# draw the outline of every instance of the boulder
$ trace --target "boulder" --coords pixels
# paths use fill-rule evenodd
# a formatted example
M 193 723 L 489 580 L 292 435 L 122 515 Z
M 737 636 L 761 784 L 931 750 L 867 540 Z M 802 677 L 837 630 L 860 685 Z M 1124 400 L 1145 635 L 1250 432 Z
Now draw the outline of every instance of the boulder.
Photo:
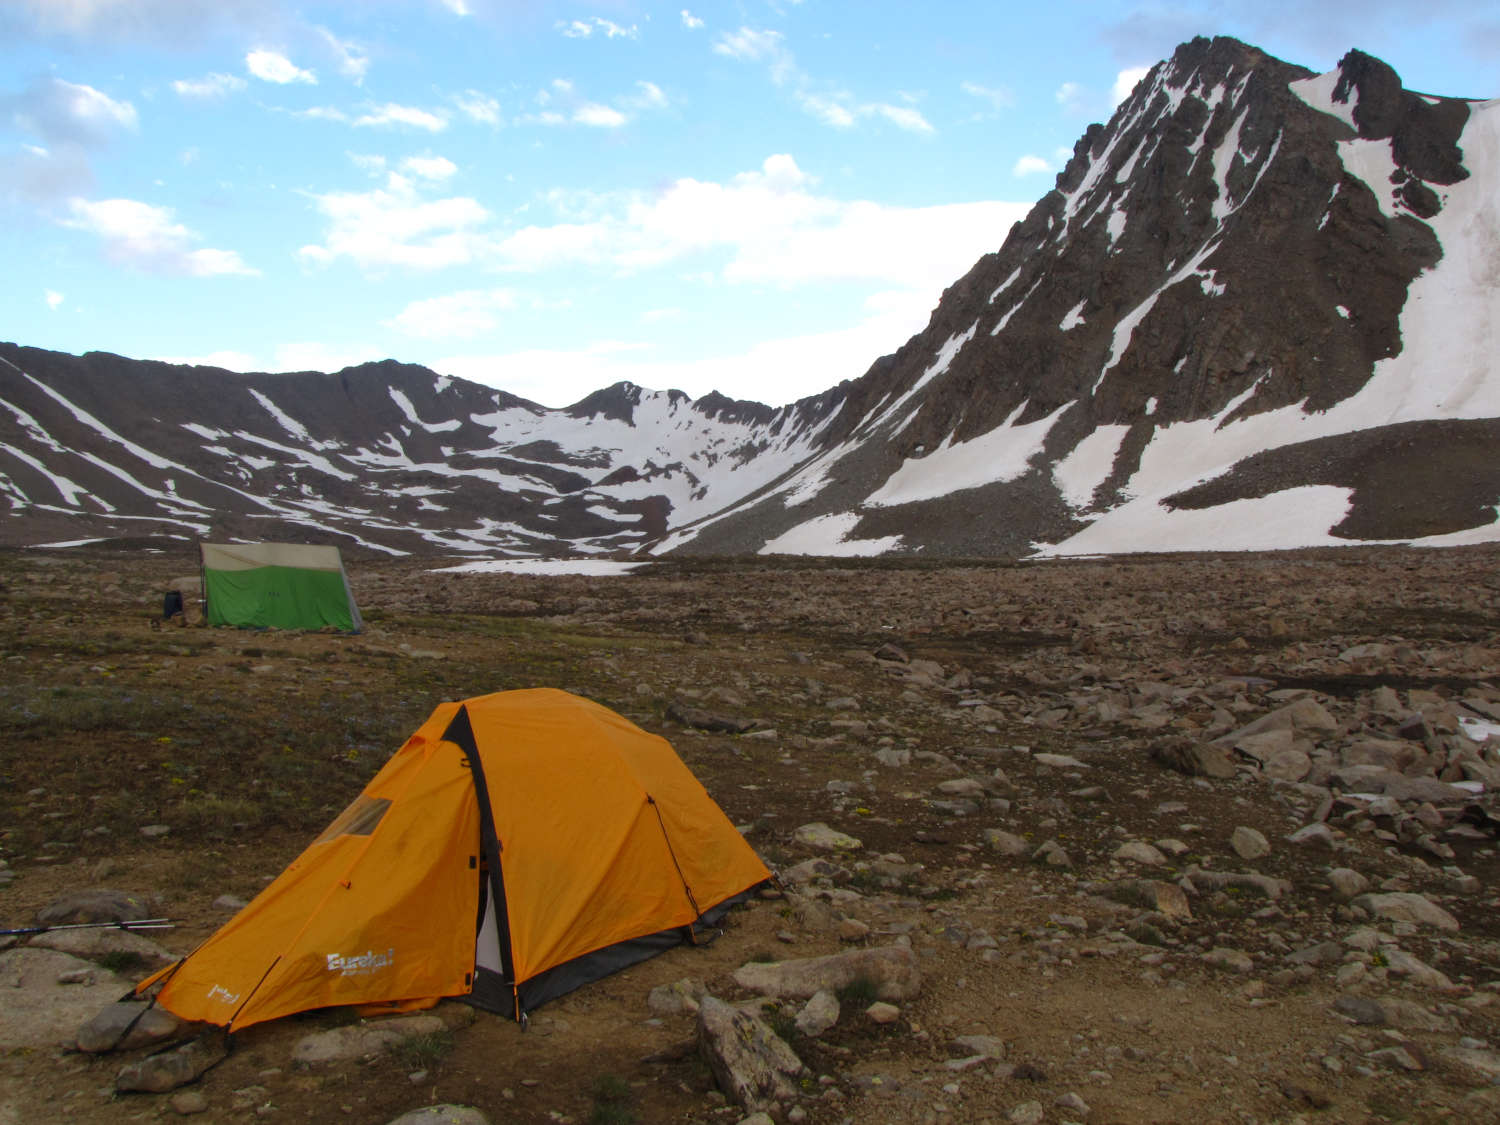
M 165 1009 L 144 1000 L 121 1000 L 106 1006 L 79 1028 L 75 1038 L 77 1048 L 86 1053 L 101 1053 L 116 1050 L 130 1050 L 165 1041 L 179 1034 L 183 1026 L 182 1021 Z
M 770 1112 L 797 1095 L 795 1081 L 804 1067 L 792 1048 L 756 1016 L 727 1004 L 713 996 L 704 996 L 698 1014 L 698 1043 L 700 1052 L 712 1071 L 719 1088 L 732 1100 L 750 1112 Z
M 810 1038 L 816 1038 L 836 1024 L 840 1014 L 839 1002 L 833 991 L 821 990 L 812 996 L 795 1018 L 795 1025 L 800 1033 Z
M 98 888 L 71 892 L 56 899 L 36 914 L 37 924 L 47 926 L 86 923 L 138 921 L 151 917 L 151 912 L 144 896 L 117 890 Z
M 162 1093 L 193 1081 L 228 1055 L 226 1037 L 218 1033 L 200 1036 L 176 1048 L 147 1056 L 122 1068 L 115 1080 L 115 1089 L 120 1092 L 139 1092 Z
M 1461 928 L 1458 920 L 1446 910 L 1422 895 L 1413 893 L 1372 893 L 1358 896 L 1352 900 L 1352 905 L 1361 908 L 1375 917 L 1426 925 L 1449 932 L 1456 932 Z

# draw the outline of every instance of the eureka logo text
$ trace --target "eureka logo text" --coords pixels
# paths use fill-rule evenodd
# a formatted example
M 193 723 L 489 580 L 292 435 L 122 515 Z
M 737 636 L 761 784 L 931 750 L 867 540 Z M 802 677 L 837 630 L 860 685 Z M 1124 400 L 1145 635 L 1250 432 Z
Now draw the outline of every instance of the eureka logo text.
M 354 955 L 326 954 L 326 970 L 344 977 L 370 974 L 391 966 L 394 961 L 394 948 L 382 952 L 368 951 L 362 954 Z

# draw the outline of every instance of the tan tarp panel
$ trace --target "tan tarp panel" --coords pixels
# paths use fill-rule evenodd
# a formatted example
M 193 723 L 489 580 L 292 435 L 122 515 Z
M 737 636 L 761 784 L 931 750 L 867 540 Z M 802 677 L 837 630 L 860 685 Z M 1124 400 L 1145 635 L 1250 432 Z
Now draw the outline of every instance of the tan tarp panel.
M 165 980 L 158 1002 L 182 1018 L 239 1027 L 314 1007 L 467 995 L 473 987 L 482 860 L 481 821 L 474 774 L 462 748 L 443 738 L 461 707 L 466 711 L 490 799 L 511 945 L 484 963 L 510 965 L 509 990 L 574 959 L 691 923 L 705 912 L 768 878 L 768 871 L 667 742 L 598 704 L 550 688 L 500 693 L 440 706 L 376 776 L 360 796 L 277 880 L 193 954 L 139 986 Z

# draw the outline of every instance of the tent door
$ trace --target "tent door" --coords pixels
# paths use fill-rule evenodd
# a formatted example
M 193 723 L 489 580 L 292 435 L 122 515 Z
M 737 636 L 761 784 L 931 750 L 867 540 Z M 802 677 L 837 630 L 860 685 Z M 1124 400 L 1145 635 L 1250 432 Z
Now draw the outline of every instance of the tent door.
M 483 894 L 484 903 L 483 914 L 476 938 L 475 957 L 475 968 L 488 970 L 498 975 L 503 974 L 503 966 L 499 946 L 499 931 L 495 912 L 494 895 Z

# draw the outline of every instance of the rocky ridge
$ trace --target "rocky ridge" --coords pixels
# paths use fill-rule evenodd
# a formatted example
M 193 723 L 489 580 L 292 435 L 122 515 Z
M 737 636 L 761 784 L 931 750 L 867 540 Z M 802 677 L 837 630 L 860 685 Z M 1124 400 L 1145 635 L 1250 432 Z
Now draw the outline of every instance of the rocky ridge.
M 1004 241 L 945 292 L 926 329 L 858 378 L 781 408 L 618 384 L 558 411 L 392 361 L 326 374 L 251 375 L 0 345 L 0 489 L 11 507 L 0 533 L 9 544 L 212 537 L 318 539 L 373 552 L 519 555 L 668 553 L 980 556 L 1296 546 L 1396 540 L 1441 545 L 1494 538 L 1500 475 L 1488 453 L 1500 431 L 1500 386 L 1492 375 L 1493 248 L 1500 111 L 1495 104 L 1409 92 L 1389 66 L 1356 50 L 1322 76 L 1231 39 L 1194 39 L 1152 69 L 1108 123 L 1089 126 L 1051 189 Z

